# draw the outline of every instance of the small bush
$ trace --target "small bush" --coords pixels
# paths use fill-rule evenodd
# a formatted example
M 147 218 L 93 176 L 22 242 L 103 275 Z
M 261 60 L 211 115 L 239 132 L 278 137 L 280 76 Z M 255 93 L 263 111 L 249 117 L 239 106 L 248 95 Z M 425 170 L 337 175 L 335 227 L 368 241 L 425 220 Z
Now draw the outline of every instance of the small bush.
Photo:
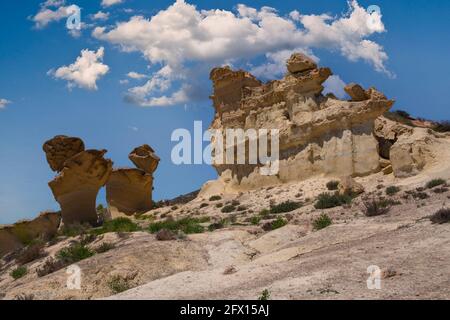
M 91 227 L 89 224 L 83 224 L 75 223 L 77 224 L 65 225 L 64 225 L 60 232 L 61 235 L 69 237 L 75 237 L 79 235 L 85 234 Z
M 215 196 L 211 196 L 209 199 L 209 201 L 217 201 L 222 199 L 221 196 L 217 195 L 213 195 Z
M 216 208 L 222 208 L 223 207 L 223 203 L 217 203 L 216 206 Z
M 105 242 L 103 243 L 95 249 L 96 253 L 102 253 L 106 252 L 115 248 L 115 245 L 113 243 Z
M 48 258 L 40 268 L 36 270 L 38 277 L 42 277 L 57 271 L 63 268 L 68 264 L 63 261 L 58 259 L 50 258 Z
M 203 208 L 208 207 L 208 204 L 206 203 L 202 203 L 200 206 L 200 208 Z
M 273 230 L 274 230 L 278 229 L 287 225 L 289 223 L 286 220 L 280 217 L 279 217 L 274 221 L 273 221 L 271 225 L 272 229 Z
M 411 195 L 416 199 L 418 199 L 423 200 L 429 198 L 429 195 L 427 193 L 423 192 L 416 192 Z
M 251 224 L 254 225 L 258 225 L 260 222 L 261 221 L 261 217 L 257 216 L 253 216 L 250 220 Z
M 449 223 L 450 221 L 450 209 L 446 208 L 445 209 L 441 209 L 431 216 L 430 219 L 434 224 L 440 224 Z
M 237 207 L 236 211 L 241 212 L 247 210 L 247 207 L 242 205 L 241 205 Z
M 332 221 L 330 217 L 326 214 L 323 214 L 313 221 L 313 226 L 315 230 L 321 230 L 331 225 L 332 223 Z
M 449 191 L 449 188 L 445 187 L 440 187 L 438 188 L 434 188 L 433 191 L 434 193 L 439 194 L 444 193 Z
M 269 300 L 271 295 L 269 290 L 268 289 L 264 289 L 266 290 L 263 290 L 258 298 L 258 300 L 263 301 Z
M 234 205 L 227 205 L 225 206 L 221 209 L 222 214 L 223 213 L 228 213 L 233 212 L 237 209 L 236 208 Z
M 438 132 L 450 132 L 450 121 L 441 121 L 443 122 L 440 122 L 432 129 Z
M 186 234 L 202 233 L 204 230 L 203 226 L 200 225 L 201 221 L 200 219 L 190 218 L 184 218 L 179 220 L 174 220 L 170 219 L 150 224 L 148 229 L 151 233 L 155 233 L 163 229 L 165 229 L 176 232 L 180 230 Z
M 293 211 L 301 207 L 302 206 L 301 203 L 297 202 L 290 201 L 286 201 L 277 205 L 272 206 L 270 210 L 270 213 L 274 214 L 285 213 Z
M 227 219 L 223 219 L 218 222 L 212 224 L 208 226 L 208 231 L 212 232 L 212 231 L 224 228 L 227 223 L 228 225 L 229 221 Z
M 20 265 L 23 265 L 29 263 L 38 259 L 44 256 L 45 256 L 45 254 L 43 250 L 44 245 L 40 243 L 34 243 L 36 244 L 31 244 L 22 250 L 19 254 L 16 260 Z
M 113 294 L 117 294 L 128 290 L 132 288 L 128 280 L 118 275 L 114 276 L 109 280 L 107 284 Z
M 141 230 L 141 229 L 136 223 L 132 222 L 129 218 L 121 217 L 122 218 L 117 218 L 113 220 L 105 222 L 103 226 L 101 228 L 93 230 L 93 233 L 98 235 L 111 232 L 133 232 Z
M 339 185 L 339 181 L 329 181 L 326 185 L 327 189 L 331 191 L 337 190 Z
M 446 184 L 446 180 L 442 179 L 434 179 L 430 181 L 426 184 L 426 188 L 429 189 L 431 189 L 438 186 L 444 185 Z
M 345 195 L 341 195 L 337 193 L 333 194 L 327 193 L 323 193 L 319 195 L 317 200 L 314 206 L 317 209 L 327 209 L 336 207 L 341 206 L 345 204 L 350 204 L 352 200 L 351 196 Z
M 232 200 L 231 203 L 231 205 L 235 206 L 239 206 L 240 204 L 241 203 L 237 200 Z
M 399 191 L 400 193 L 400 188 L 396 186 L 391 186 L 387 188 L 386 189 L 386 194 L 390 196 L 392 196 L 398 193 Z
M 10 274 L 14 279 L 15 280 L 21 278 L 27 274 L 27 268 L 23 266 L 21 266 L 13 270 Z
M 77 243 L 65 248 L 61 249 L 56 255 L 58 259 L 66 263 L 67 264 L 72 264 L 90 257 L 94 255 L 95 253 L 87 247 L 85 245 L 78 243 Z
M 264 209 L 260 211 L 259 215 L 263 218 L 267 217 L 270 213 L 271 212 L 267 209 Z
M 371 217 L 383 215 L 387 213 L 390 209 L 389 202 L 385 201 L 379 201 L 373 199 L 373 200 L 369 201 L 365 201 L 364 204 L 365 208 L 364 213 L 367 217 Z

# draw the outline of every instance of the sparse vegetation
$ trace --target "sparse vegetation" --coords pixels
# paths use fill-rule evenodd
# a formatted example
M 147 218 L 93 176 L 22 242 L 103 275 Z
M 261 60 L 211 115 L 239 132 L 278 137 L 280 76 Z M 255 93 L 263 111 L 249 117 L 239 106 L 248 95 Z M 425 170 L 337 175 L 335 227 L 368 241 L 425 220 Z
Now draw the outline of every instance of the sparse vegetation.
M 61 269 L 67 265 L 64 261 L 58 259 L 50 258 L 45 261 L 45 262 L 43 266 L 36 270 L 38 277 L 42 277 L 57 271 Z
M 260 211 L 259 214 L 262 218 L 266 218 L 270 213 L 271 212 L 267 209 L 264 209 Z
M 327 189 L 331 191 L 337 190 L 339 185 L 339 181 L 329 181 L 326 185 Z
M 301 207 L 302 205 L 301 203 L 297 202 L 290 201 L 286 201 L 277 205 L 272 206 L 270 210 L 270 213 L 274 214 L 285 213 L 293 211 Z
M 392 196 L 398 193 L 399 191 L 400 193 L 400 188 L 396 186 L 391 186 L 386 188 L 386 194 L 390 196 Z
M 271 295 L 269 290 L 268 289 L 264 289 L 261 293 L 259 297 L 258 296 L 258 300 L 263 301 L 269 300 Z
M 163 229 L 165 229 L 176 232 L 177 231 L 181 231 L 187 234 L 201 233 L 204 232 L 204 227 L 200 225 L 201 221 L 200 219 L 192 218 L 183 218 L 179 220 L 168 219 L 164 221 L 155 222 L 150 224 L 148 229 L 151 233 L 155 233 Z
M 441 132 L 450 132 L 450 121 L 440 121 L 433 129 L 434 131 Z
M 20 265 L 23 265 L 29 263 L 38 259 L 44 256 L 45 256 L 45 254 L 43 250 L 44 245 L 42 243 L 38 242 L 37 243 L 33 243 L 21 250 L 21 251 L 17 257 L 16 260 Z
M 274 221 L 272 222 L 271 226 L 272 230 L 275 230 L 285 226 L 289 223 L 284 219 L 280 217 L 279 217 Z
M 236 209 L 237 208 L 233 205 L 232 204 L 224 206 L 221 210 L 222 213 L 227 213 L 234 212 Z
M 336 207 L 351 203 L 352 199 L 353 198 L 347 195 L 341 195 L 336 192 L 336 193 L 332 194 L 328 193 L 323 193 L 319 195 L 316 202 L 314 206 L 317 209 L 327 209 Z
M 441 209 L 435 213 L 430 217 L 430 220 L 435 224 L 439 224 L 450 223 L 450 209 L 446 208 L 442 209 Z
M 76 243 L 68 247 L 62 249 L 57 253 L 56 257 L 60 260 L 64 262 L 66 264 L 72 264 L 90 257 L 94 255 L 95 253 L 87 247 L 84 245 L 80 243 Z
M 332 221 L 330 217 L 326 214 L 323 214 L 313 221 L 313 226 L 315 230 L 321 230 L 331 225 L 332 223 Z
M 434 188 L 433 191 L 434 193 L 439 194 L 444 193 L 449 191 L 449 188 L 445 187 L 440 187 L 438 188 Z
M 212 224 L 208 226 L 208 231 L 212 232 L 212 231 L 224 228 L 229 222 L 229 220 L 227 219 L 223 219 L 218 222 Z
M 111 232 L 135 232 L 141 230 L 141 228 L 135 223 L 128 218 L 122 217 L 121 218 L 117 218 L 113 220 L 105 222 L 103 226 L 99 228 L 92 231 L 93 233 L 98 235 Z
M 388 201 L 382 200 L 378 200 L 372 199 L 371 201 L 367 200 L 363 202 L 365 208 L 364 212 L 365 216 L 369 217 L 373 217 L 383 215 L 385 214 L 390 210 L 390 206 Z
M 223 207 L 223 203 L 217 203 L 216 206 L 216 208 L 219 208 Z
M 64 225 L 61 231 L 60 232 L 61 235 L 68 237 L 73 237 L 84 234 L 92 227 L 88 224 L 82 224 L 76 223 L 74 224 L 68 225 Z
M 258 225 L 260 223 L 261 219 L 261 217 L 259 216 L 253 216 L 252 218 L 251 216 L 250 223 L 253 225 Z
M 132 288 L 132 287 L 128 279 L 118 275 L 117 275 L 115 276 L 114 276 L 109 280 L 107 284 L 113 294 L 117 294 L 123 292 Z
M 240 212 L 243 211 L 247 210 L 247 207 L 242 205 L 241 205 L 237 207 L 236 211 Z
M 206 203 L 202 203 L 200 206 L 200 208 L 204 208 L 210 206 Z
M 446 184 L 446 180 L 442 179 L 432 179 L 434 180 L 430 180 L 426 185 L 427 190 L 428 189 L 431 189 L 438 186 L 444 185 Z
M 26 275 L 28 271 L 26 267 L 22 266 L 15 268 L 10 274 L 12 278 L 13 276 L 14 280 L 16 280 L 20 278 L 21 278 Z
M 413 126 L 413 124 L 410 118 L 410 114 L 405 111 L 401 110 L 399 110 L 392 112 L 388 112 L 384 113 L 384 116 L 390 120 L 404 124 L 404 125 Z
M 221 196 L 217 195 L 213 195 L 215 196 L 211 196 L 209 199 L 209 201 L 217 201 L 222 199 Z
M 103 242 L 102 244 L 95 249 L 96 253 L 103 253 L 111 250 L 115 248 L 115 245 L 112 243 L 107 242 Z

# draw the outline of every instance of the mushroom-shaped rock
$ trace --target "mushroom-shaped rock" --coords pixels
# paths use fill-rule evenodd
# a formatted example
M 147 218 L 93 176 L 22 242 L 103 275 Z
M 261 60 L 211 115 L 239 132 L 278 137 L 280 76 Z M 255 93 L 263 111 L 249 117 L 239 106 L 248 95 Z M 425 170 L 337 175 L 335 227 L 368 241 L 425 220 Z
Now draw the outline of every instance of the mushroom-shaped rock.
M 358 101 L 356 102 L 368 100 L 370 98 L 366 91 L 359 85 L 354 83 L 351 83 L 344 88 L 344 89 L 347 94 L 352 98 L 352 101 Z
M 77 223 L 88 223 L 92 225 L 96 225 L 98 219 L 96 211 L 96 198 L 99 190 L 107 181 L 112 171 L 112 161 L 103 157 L 107 150 L 88 150 L 79 153 L 65 161 L 64 167 L 59 175 L 53 180 L 48 183 L 56 200 L 60 204 L 62 220 L 65 225 Z
M 139 169 L 131 168 L 127 168 L 123 169 L 114 169 L 106 185 L 106 195 L 112 218 L 120 216 L 120 213 L 127 215 L 132 215 L 139 212 L 145 212 L 151 210 L 152 204 L 152 191 L 153 179 L 151 175 Z
M 149 174 L 153 174 L 153 172 L 157 169 L 160 159 L 155 153 L 155 152 L 149 145 L 145 144 L 136 148 L 129 154 L 129 158 L 136 166 L 138 168 L 144 171 Z
M 44 143 L 43 149 L 46 154 L 47 161 L 53 171 L 59 172 L 63 169 L 65 161 L 69 159 L 75 155 L 85 150 L 84 144 L 82 140 L 76 137 L 69 137 L 62 135 L 58 135 Z
M 312 59 L 305 55 L 301 53 L 295 53 L 291 55 L 291 56 L 287 61 L 286 65 L 287 69 L 290 73 L 298 73 L 318 68 L 317 67 L 317 65 Z

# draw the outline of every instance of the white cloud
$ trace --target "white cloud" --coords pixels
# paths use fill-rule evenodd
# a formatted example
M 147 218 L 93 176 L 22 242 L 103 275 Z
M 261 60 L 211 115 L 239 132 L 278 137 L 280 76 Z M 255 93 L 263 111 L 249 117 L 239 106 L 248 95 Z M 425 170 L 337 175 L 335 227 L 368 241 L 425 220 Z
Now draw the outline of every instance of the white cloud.
M 108 19 L 109 17 L 109 13 L 101 11 L 98 11 L 98 12 L 92 15 L 92 19 L 95 20 L 104 21 Z
M 53 22 L 57 22 L 61 20 L 69 17 L 72 13 L 80 7 L 73 5 L 65 6 L 65 1 L 59 0 L 47 0 L 46 2 L 42 3 L 39 12 L 34 16 L 30 19 L 35 23 L 35 27 L 39 29 L 45 28 L 49 23 Z
M 68 81 L 68 87 L 72 88 L 75 86 L 91 90 L 97 90 L 96 82 L 109 71 L 109 67 L 102 63 L 104 54 L 104 48 L 100 47 L 97 52 L 86 49 L 81 51 L 81 54 L 74 63 L 68 66 L 62 66 L 55 71 L 51 70 L 47 73 L 58 79 L 63 79 Z
M 2 109 L 6 108 L 7 105 L 12 103 L 12 102 L 6 99 L 2 98 L 0 98 L 0 109 Z
M 324 89 L 323 94 L 325 95 L 329 93 L 330 93 L 334 94 L 337 98 L 344 99 L 347 95 L 344 89 L 346 85 L 346 83 L 337 75 L 333 75 L 328 78 L 326 82 L 323 83 Z
M 147 77 L 146 75 L 142 74 L 132 71 L 127 74 L 128 77 L 132 79 L 142 79 Z
M 354 0 L 349 1 L 349 12 L 341 17 L 331 17 L 327 15 L 305 15 L 296 10 L 285 16 L 279 15 L 275 9 L 268 7 L 257 9 L 239 4 L 236 12 L 224 10 L 200 10 L 182 0 L 177 0 L 174 4 L 148 19 L 141 16 L 133 16 L 127 21 L 118 23 L 111 29 L 100 27 L 95 28 L 92 33 L 95 38 L 118 45 L 126 52 L 139 51 L 152 65 L 163 64 L 162 69 L 154 73 L 149 81 L 143 86 L 129 89 L 130 100 L 146 106 L 176 103 L 183 99 L 188 100 L 189 86 L 185 75 L 199 65 L 206 66 L 220 65 L 226 62 L 249 60 L 265 54 L 268 62 L 252 70 L 262 76 L 267 75 L 272 72 L 280 74 L 284 69 L 284 59 L 297 48 L 310 53 L 319 48 L 339 52 L 350 61 L 365 61 L 373 66 L 377 71 L 389 73 L 385 65 L 388 57 L 381 45 L 368 39 L 372 34 L 386 32 L 380 14 L 376 12 L 371 15 Z M 163 95 L 159 98 L 154 95 L 169 90 L 176 93 L 169 97 Z M 173 89 L 174 83 L 178 84 L 178 89 Z M 171 70 L 166 75 L 163 70 Z
M 123 3 L 124 0 L 102 0 L 101 5 L 104 7 L 109 7 L 114 5 Z
M 128 128 L 133 131 L 136 132 L 140 131 L 139 130 L 139 128 L 135 126 L 129 126 Z

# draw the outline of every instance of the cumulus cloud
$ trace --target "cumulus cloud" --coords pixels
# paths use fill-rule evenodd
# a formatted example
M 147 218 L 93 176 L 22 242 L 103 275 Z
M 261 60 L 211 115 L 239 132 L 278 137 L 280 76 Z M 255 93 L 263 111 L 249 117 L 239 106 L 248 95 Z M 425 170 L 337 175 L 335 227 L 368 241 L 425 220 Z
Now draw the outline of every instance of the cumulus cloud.
M 34 16 L 30 19 L 35 23 L 35 27 L 39 29 L 45 28 L 46 26 L 52 22 L 57 22 L 63 19 L 68 18 L 71 14 L 79 8 L 75 5 L 70 5 L 66 6 L 65 1 L 61 0 L 47 0 L 46 2 L 42 3 L 39 12 Z
M 132 71 L 127 74 L 127 78 L 128 77 L 132 79 L 142 79 L 147 77 L 146 75 Z
M 12 103 L 12 102 L 6 99 L 2 98 L 0 98 L 0 109 L 2 109 L 6 108 L 7 105 Z
M 347 95 L 344 89 L 346 85 L 346 83 L 337 75 L 333 75 L 328 78 L 326 82 L 323 83 L 324 89 L 323 94 L 327 94 L 330 93 L 334 94 L 337 98 L 344 99 Z
M 125 1 L 123 0 L 102 0 L 101 5 L 104 7 L 109 7 L 114 5 L 123 3 Z
M 387 55 L 382 46 L 367 38 L 376 33 L 386 32 L 379 12 L 370 14 L 354 0 L 349 1 L 349 12 L 339 17 L 332 17 L 328 15 L 305 15 L 296 10 L 283 17 L 274 8 L 264 7 L 257 9 L 239 3 L 235 12 L 224 10 L 200 10 L 182 0 L 177 0 L 174 4 L 156 14 L 148 19 L 142 16 L 133 16 L 128 21 L 117 23 L 113 28 L 98 27 L 93 30 L 93 37 L 119 46 L 126 52 L 140 51 L 151 65 L 162 64 L 162 68 L 154 73 L 144 86 L 131 88 L 128 93 L 128 100 L 145 106 L 168 105 L 188 101 L 190 92 L 197 92 L 187 80 L 186 75 L 199 65 L 210 66 L 237 61 L 247 61 L 265 54 L 267 62 L 252 69 L 258 76 L 266 76 L 271 73 L 280 74 L 284 72 L 284 59 L 296 49 L 313 55 L 314 49 L 325 49 L 338 52 L 350 61 L 362 60 L 370 64 L 379 72 L 389 73 L 386 67 Z M 163 91 L 175 92 L 167 98 Z
M 109 13 L 101 11 L 98 11 L 98 12 L 94 14 L 91 16 L 93 20 L 104 21 L 108 19 L 109 17 Z
M 86 49 L 81 51 L 81 54 L 74 63 L 68 66 L 63 66 L 55 70 L 51 70 L 47 73 L 53 76 L 57 79 L 63 79 L 68 81 L 68 86 L 70 89 L 76 86 L 91 90 L 97 90 L 97 86 L 96 82 L 109 71 L 109 67 L 102 63 L 104 55 L 104 48 L 102 47 L 97 50 L 97 52 Z

